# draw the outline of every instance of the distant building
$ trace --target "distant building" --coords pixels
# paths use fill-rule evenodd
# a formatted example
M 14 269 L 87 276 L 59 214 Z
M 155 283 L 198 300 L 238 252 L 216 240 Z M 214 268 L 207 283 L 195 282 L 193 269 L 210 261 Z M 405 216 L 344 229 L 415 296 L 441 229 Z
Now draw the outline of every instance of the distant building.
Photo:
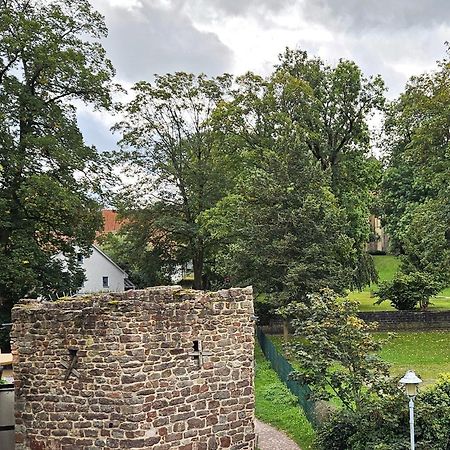
M 97 247 L 94 244 L 92 254 L 88 257 L 78 254 L 78 262 L 85 272 L 86 279 L 83 285 L 78 292 L 82 294 L 100 292 L 121 292 L 135 287 L 128 279 L 127 273 L 121 268 L 110 258 Z
M 371 229 L 372 237 L 367 245 L 367 249 L 369 253 L 387 253 L 389 245 L 389 238 L 381 224 L 381 219 L 374 215 L 370 215 L 369 220 Z
M 99 234 L 104 234 L 112 232 L 116 232 L 120 230 L 124 223 L 124 221 L 118 220 L 118 214 L 116 210 L 108 209 L 102 209 L 102 215 L 104 223 L 103 230 Z

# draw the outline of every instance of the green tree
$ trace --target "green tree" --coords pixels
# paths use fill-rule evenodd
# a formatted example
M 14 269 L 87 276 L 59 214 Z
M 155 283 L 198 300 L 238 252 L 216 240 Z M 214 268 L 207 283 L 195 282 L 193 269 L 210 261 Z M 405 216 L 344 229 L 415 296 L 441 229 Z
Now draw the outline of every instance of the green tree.
M 350 411 L 355 411 L 361 408 L 366 400 L 375 394 L 379 395 L 385 390 L 389 379 L 389 365 L 376 356 L 386 340 L 376 340 L 371 334 L 377 325 L 366 323 L 357 317 L 358 302 L 349 301 L 339 302 L 335 293 L 329 290 L 324 290 L 308 297 L 307 302 L 293 303 L 286 308 L 284 313 L 293 318 L 292 323 L 295 339 L 287 345 L 288 351 L 300 364 L 293 374 L 293 378 L 310 386 L 316 398 L 327 400 L 335 396 L 341 401 L 344 408 Z
M 229 75 L 213 78 L 180 72 L 156 77 L 154 83 L 142 81 L 134 86 L 135 99 L 121 109 L 126 117 L 115 128 L 123 133 L 121 160 L 126 159 L 129 164 L 129 170 L 134 170 L 139 181 L 122 195 L 122 208 L 125 214 L 130 216 L 132 224 L 141 221 L 149 243 L 156 247 L 161 240 L 171 244 L 170 258 L 174 258 L 180 262 L 192 261 L 194 274 L 194 289 L 200 289 L 207 286 L 208 263 L 213 256 L 210 242 L 198 223 L 199 216 L 214 205 L 227 192 L 236 162 L 228 156 L 227 150 L 216 138 L 216 133 L 210 122 L 213 111 L 229 92 L 232 79 Z M 148 209 L 146 214 L 141 213 L 139 209 Z
M 131 222 L 125 223 L 117 233 L 109 233 L 99 238 L 99 244 L 102 250 L 127 272 L 130 280 L 136 287 L 140 289 L 151 286 L 166 285 L 171 283 L 171 276 L 174 272 L 177 262 L 173 259 L 175 243 L 166 240 L 163 234 L 159 233 L 160 240 L 151 235 L 153 228 L 147 225 L 153 219 L 147 215 L 151 212 L 144 209 L 135 211 L 130 216 Z M 148 217 L 135 217 L 139 214 Z
M 414 271 L 426 272 L 433 275 L 443 284 L 450 282 L 450 183 L 448 177 L 450 170 L 449 152 L 450 148 L 450 65 L 448 57 L 439 62 L 436 71 L 412 78 L 399 98 L 390 105 L 387 116 L 385 128 L 386 135 L 387 167 L 383 181 L 383 195 L 384 216 L 387 230 L 392 237 L 395 248 L 404 256 L 403 270 L 408 273 Z
M 230 101 L 222 103 L 214 113 L 214 121 L 222 140 L 241 157 L 241 170 L 231 193 L 213 209 L 203 214 L 204 225 L 214 237 L 222 242 L 217 270 L 231 277 L 232 283 L 253 284 L 257 292 L 272 296 L 275 304 L 285 304 L 324 287 L 330 287 L 338 291 L 351 286 L 361 287 L 376 278 L 373 264 L 364 249 L 369 236 L 369 211 L 380 177 L 380 164 L 368 155 L 369 136 L 366 121 L 368 113 L 383 105 L 383 86 L 381 80 L 365 80 L 357 67 L 353 63 L 342 61 L 333 69 L 317 59 L 308 59 L 306 53 L 287 50 L 274 74 L 268 79 L 249 73 L 237 79 L 237 87 Z
M 28 294 L 43 295 L 72 290 L 80 285 L 83 279 L 74 257 L 76 251 L 87 253 L 101 222 L 99 207 L 92 194 L 97 188 L 98 156 L 94 148 L 85 145 L 77 125 L 74 102 L 79 101 L 101 109 L 110 107 L 110 88 L 113 69 L 98 41 L 107 32 L 102 17 L 91 9 L 87 1 L 54 0 L 46 2 L 27 0 L 0 0 L 0 287 L 0 297 L 4 308 L 9 309 L 17 299 Z M 69 256 L 66 265 L 53 255 L 61 252 Z
M 440 285 L 436 281 L 434 277 L 428 273 L 424 272 L 413 271 L 412 273 L 406 274 L 401 271 L 395 275 L 393 280 L 385 282 L 381 284 L 377 293 L 379 299 L 374 303 L 379 304 L 386 300 L 390 301 L 392 306 L 399 310 L 413 310 L 419 305 L 420 309 L 426 310 L 429 304 L 430 297 L 438 293 L 440 289 Z
M 341 291 L 352 283 L 352 240 L 343 231 L 345 224 L 344 216 L 336 203 L 336 199 L 322 182 L 322 173 L 307 163 L 293 158 L 286 160 L 268 149 L 268 154 L 258 160 L 259 169 L 251 168 L 250 173 L 243 173 L 235 189 L 236 193 L 225 198 L 203 215 L 201 224 L 210 232 L 212 237 L 223 244 L 218 251 L 219 271 L 231 278 L 231 284 L 253 284 L 256 292 L 271 295 L 277 305 L 305 297 L 305 293 L 314 292 L 325 285 Z
M 364 252 L 370 233 L 368 219 L 381 178 L 381 164 L 369 154 L 371 143 L 368 119 L 373 113 L 384 109 L 384 83 L 380 76 L 366 78 L 354 62 L 341 59 L 335 67 L 328 66 L 319 58 L 309 58 L 306 52 L 287 49 L 281 57 L 277 72 L 284 77 L 288 74 L 301 89 L 286 89 L 284 93 L 285 100 L 290 105 L 289 112 L 290 119 L 301 125 L 301 138 L 311 154 L 330 178 L 330 188 L 338 199 L 340 206 L 345 209 L 348 221 L 347 234 L 354 239 L 355 250 L 360 254 L 360 263 L 364 266 L 370 263 Z M 355 278 L 356 284 L 364 285 L 366 281 L 359 282 Z

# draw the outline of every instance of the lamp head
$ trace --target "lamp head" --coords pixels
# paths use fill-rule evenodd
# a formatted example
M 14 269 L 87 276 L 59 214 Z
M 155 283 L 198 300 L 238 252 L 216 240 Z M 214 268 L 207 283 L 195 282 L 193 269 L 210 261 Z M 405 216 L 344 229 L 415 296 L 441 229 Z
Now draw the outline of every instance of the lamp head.
M 411 398 L 416 396 L 418 391 L 418 388 L 419 384 L 423 381 L 413 372 L 415 371 L 408 370 L 403 378 L 398 381 L 405 386 L 405 389 L 407 396 Z

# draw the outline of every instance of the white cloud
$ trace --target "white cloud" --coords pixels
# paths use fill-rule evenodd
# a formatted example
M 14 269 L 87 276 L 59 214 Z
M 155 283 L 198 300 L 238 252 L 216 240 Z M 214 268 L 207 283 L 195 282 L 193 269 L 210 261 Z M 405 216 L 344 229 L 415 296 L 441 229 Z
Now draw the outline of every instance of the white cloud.
M 233 60 L 232 73 L 241 74 L 249 70 L 267 74 L 273 69 L 273 65 L 277 62 L 278 56 L 287 47 L 298 47 L 315 50 L 322 44 L 332 42 L 333 36 L 326 28 L 319 24 L 308 23 L 303 19 L 300 9 L 292 6 L 270 15 L 263 20 L 258 16 L 226 16 L 219 19 L 208 20 L 204 16 L 196 14 L 195 10 L 191 12 L 191 18 L 196 27 L 203 31 L 216 33 L 221 41 L 228 47 L 233 49 Z
M 409 77 L 434 68 L 436 60 L 443 59 L 445 42 L 450 36 L 450 3 L 446 0 L 431 0 L 427 3 L 407 0 L 288 0 L 93 0 L 93 5 L 105 15 L 110 34 L 104 45 L 117 70 L 117 79 L 129 88 L 136 80 L 151 79 L 154 73 L 165 73 L 181 70 L 212 75 L 229 72 L 239 75 L 249 70 L 268 75 L 286 46 L 303 49 L 324 59 L 328 64 L 336 64 L 339 58 L 354 59 L 366 75 L 381 74 L 390 90 L 388 95 L 392 98 L 400 93 Z M 89 125 L 88 131 L 89 139 L 95 140 L 95 126 L 103 124 L 99 135 L 103 145 L 110 145 L 106 138 L 112 119 L 107 115 L 91 114 L 83 111 L 79 114 L 82 126 Z

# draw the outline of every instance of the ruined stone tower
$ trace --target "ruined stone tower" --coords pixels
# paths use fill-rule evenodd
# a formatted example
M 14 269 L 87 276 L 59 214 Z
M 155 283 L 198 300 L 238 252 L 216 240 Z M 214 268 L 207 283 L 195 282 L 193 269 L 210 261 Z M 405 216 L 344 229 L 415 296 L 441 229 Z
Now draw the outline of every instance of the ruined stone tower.
M 253 370 L 253 302 L 251 288 L 226 290 L 213 293 L 185 290 L 178 287 L 157 287 L 144 290 L 113 294 L 103 294 L 61 299 L 56 302 L 21 301 L 13 310 L 12 340 L 16 389 L 16 450 L 150 449 L 163 450 L 255 449 Z

